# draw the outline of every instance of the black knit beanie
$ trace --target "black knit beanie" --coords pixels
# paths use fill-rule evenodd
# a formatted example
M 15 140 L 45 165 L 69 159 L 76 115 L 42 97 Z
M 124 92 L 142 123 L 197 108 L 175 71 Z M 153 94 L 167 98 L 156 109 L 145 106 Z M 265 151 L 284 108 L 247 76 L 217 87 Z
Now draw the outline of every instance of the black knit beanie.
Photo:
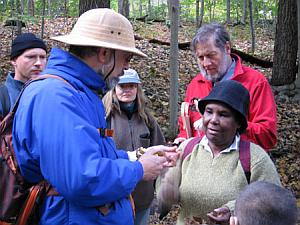
M 25 50 L 35 48 L 41 48 L 45 50 L 47 53 L 47 48 L 45 42 L 44 44 L 43 40 L 35 36 L 34 34 L 30 33 L 23 33 L 15 38 L 12 43 L 11 50 L 11 59 L 13 59 L 17 57 L 22 54 Z

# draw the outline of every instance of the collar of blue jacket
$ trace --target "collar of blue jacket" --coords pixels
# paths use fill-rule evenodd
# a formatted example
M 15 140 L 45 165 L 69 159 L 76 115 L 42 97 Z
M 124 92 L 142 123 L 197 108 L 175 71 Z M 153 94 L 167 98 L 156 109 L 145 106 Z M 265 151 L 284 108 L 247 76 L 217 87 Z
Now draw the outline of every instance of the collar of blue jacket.
M 46 68 L 42 74 L 50 74 L 57 75 L 63 78 L 72 84 L 75 88 L 82 86 L 76 82 L 81 82 L 91 89 L 94 90 L 105 90 L 106 86 L 101 74 L 99 74 L 90 67 L 84 62 L 80 59 L 73 55 L 61 49 L 56 48 L 52 48 L 48 61 Z M 75 80 L 70 78 L 77 78 Z

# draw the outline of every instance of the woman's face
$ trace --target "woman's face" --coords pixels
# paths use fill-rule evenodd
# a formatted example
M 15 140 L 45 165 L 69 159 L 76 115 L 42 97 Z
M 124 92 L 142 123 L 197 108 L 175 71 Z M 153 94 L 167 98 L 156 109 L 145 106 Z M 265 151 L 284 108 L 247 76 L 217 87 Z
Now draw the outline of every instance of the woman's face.
M 119 101 L 127 103 L 129 103 L 133 102 L 136 98 L 137 94 L 137 90 L 138 84 L 134 83 L 127 83 L 125 84 L 120 84 L 116 85 L 116 95 Z
M 236 119 L 234 112 L 224 104 L 217 102 L 211 102 L 206 105 L 205 110 L 203 116 L 203 127 L 208 140 L 216 146 L 220 146 L 223 149 L 227 148 L 232 142 L 237 132 L 237 129 L 241 127 L 241 126 Z

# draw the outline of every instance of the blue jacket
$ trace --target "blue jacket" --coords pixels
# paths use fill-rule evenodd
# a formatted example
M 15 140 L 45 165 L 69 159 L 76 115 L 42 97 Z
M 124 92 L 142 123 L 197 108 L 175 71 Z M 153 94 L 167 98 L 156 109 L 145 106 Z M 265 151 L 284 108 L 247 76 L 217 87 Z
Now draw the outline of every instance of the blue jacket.
M 22 175 L 30 182 L 37 182 L 43 179 L 48 180 L 59 193 L 59 196 L 48 196 L 42 208 L 42 214 L 40 224 L 88 224 L 121 224 L 128 225 L 133 224 L 133 215 L 131 205 L 128 197 L 144 174 L 141 162 L 130 162 L 125 151 L 117 150 L 112 139 L 107 137 L 101 137 L 97 129 L 106 127 L 104 107 L 95 90 L 106 88 L 101 76 L 82 61 L 61 49 L 53 49 L 50 56 L 44 74 L 52 74 L 60 76 L 69 82 L 72 86 L 58 79 L 50 78 L 34 82 L 27 87 L 23 94 L 15 117 L 13 129 L 13 144 L 15 148 L 17 159 L 20 165 Z M 112 202 L 109 214 L 104 216 L 95 207 L 101 206 Z
M 9 95 L 10 109 L 11 110 L 19 95 L 19 94 L 21 91 L 24 84 L 24 83 L 18 80 L 15 80 L 14 77 L 15 74 L 13 73 L 8 73 L 6 80 L 4 84 L 7 88 L 8 94 Z M 5 115 L 3 115 L 5 110 L 4 110 L 3 106 L 4 107 L 2 102 L 0 102 L 0 116 L 1 114 L 4 118 Z

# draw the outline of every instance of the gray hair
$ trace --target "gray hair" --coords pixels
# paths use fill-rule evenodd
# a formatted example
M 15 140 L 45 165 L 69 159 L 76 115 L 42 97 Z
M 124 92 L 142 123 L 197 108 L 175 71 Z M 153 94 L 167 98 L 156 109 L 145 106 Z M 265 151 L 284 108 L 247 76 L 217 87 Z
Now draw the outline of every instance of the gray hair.
M 296 225 L 297 221 L 297 207 L 296 200 L 292 193 L 288 190 L 272 183 L 262 181 L 258 181 L 250 184 L 246 188 L 239 196 L 236 201 L 235 210 L 235 214 L 237 218 L 240 225 Z
M 89 46 L 79 46 L 71 45 L 69 48 L 69 52 L 83 59 L 84 58 L 93 56 L 97 54 L 98 52 L 99 47 Z
M 197 31 L 191 43 L 191 48 L 193 52 L 195 52 L 196 46 L 197 44 L 201 43 L 205 43 L 212 37 L 214 38 L 215 46 L 222 50 L 226 49 L 225 48 L 225 44 L 230 41 L 230 37 L 224 26 L 218 23 L 209 23 L 211 24 L 206 24 L 200 27 Z

